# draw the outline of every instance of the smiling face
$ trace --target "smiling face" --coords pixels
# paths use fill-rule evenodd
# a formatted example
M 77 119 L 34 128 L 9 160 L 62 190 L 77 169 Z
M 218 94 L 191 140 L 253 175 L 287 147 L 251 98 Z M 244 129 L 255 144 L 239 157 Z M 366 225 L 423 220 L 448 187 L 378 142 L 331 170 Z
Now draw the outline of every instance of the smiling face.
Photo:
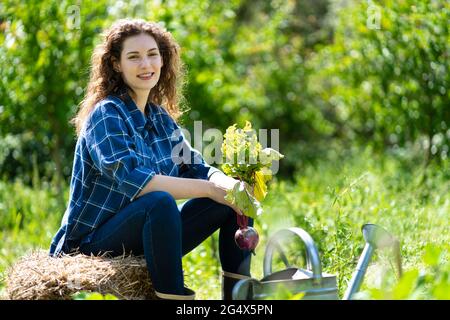
M 138 95 L 143 95 L 147 96 L 150 91 L 158 82 L 163 64 L 162 58 L 160 54 L 158 46 L 154 38 L 146 33 L 143 33 L 138 35 L 129 37 L 124 41 L 119 63 L 114 64 L 117 71 L 121 72 L 124 82 Z

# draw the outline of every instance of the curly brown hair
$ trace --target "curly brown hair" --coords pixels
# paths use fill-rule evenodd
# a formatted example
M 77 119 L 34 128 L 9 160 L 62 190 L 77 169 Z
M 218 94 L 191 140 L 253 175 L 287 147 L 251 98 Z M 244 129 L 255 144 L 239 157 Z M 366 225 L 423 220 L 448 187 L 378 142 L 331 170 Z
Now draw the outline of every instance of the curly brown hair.
M 125 39 L 129 37 L 145 33 L 153 37 L 157 44 L 164 63 L 162 67 L 159 80 L 149 93 L 148 101 L 160 105 L 167 110 L 171 117 L 177 120 L 182 113 L 178 107 L 183 98 L 181 92 L 184 82 L 185 69 L 180 57 L 180 47 L 169 32 L 162 26 L 154 22 L 149 22 L 139 19 L 121 19 L 112 25 L 103 35 L 103 40 L 94 50 L 91 60 L 91 72 L 86 94 L 80 104 L 77 114 L 71 121 L 75 126 L 77 135 L 79 135 L 83 124 L 98 102 L 110 95 L 116 95 L 123 99 L 123 93 L 131 90 L 124 81 L 120 73 L 114 70 L 113 61 L 119 61 Z

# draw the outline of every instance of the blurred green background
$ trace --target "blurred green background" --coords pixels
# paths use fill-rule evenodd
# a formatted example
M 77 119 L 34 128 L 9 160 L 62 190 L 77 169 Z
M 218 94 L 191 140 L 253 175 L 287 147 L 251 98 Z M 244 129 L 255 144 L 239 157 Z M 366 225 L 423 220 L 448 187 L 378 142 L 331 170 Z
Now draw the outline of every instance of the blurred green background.
M 224 132 L 229 125 L 251 121 L 254 128 L 280 129 L 279 150 L 285 155 L 264 207 L 266 212 L 257 224 L 262 232 L 262 242 L 254 264 L 256 275 L 261 275 L 260 265 L 265 241 L 285 215 L 289 224 L 304 227 L 320 245 L 325 270 L 340 274 L 339 285 L 342 294 L 364 244 L 359 230 L 363 222 L 379 222 L 405 240 L 403 251 L 405 262 L 411 269 L 426 267 L 439 282 L 428 280 L 422 272 L 408 278 L 412 285 L 370 292 L 374 298 L 450 298 L 439 292 L 449 292 L 448 257 L 450 202 L 449 146 L 450 142 L 450 37 L 449 33 L 450 5 L 448 1 L 401 0 L 395 1 L 312 0 L 150 1 L 67 1 L 3 0 L 0 4 L 0 234 L 0 273 L 5 274 L 6 268 L 28 249 L 38 247 L 46 248 L 57 228 L 68 200 L 68 188 L 76 139 L 74 129 L 68 124 L 84 94 L 89 74 L 90 56 L 102 30 L 119 18 L 134 17 L 161 22 L 174 36 L 182 47 L 182 58 L 188 70 L 181 124 L 191 131 L 195 121 L 203 120 L 203 129 L 217 128 Z M 213 238 L 187 257 L 188 279 L 203 298 L 218 297 L 217 237 Z M 348 189 L 357 194 L 338 207 L 332 195 Z M 194 275 L 199 272 L 207 272 L 208 286 Z M 360 181 L 361 191 L 350 188 L 352 181 Z M 361 175 L 375 178 L 357 180 Z

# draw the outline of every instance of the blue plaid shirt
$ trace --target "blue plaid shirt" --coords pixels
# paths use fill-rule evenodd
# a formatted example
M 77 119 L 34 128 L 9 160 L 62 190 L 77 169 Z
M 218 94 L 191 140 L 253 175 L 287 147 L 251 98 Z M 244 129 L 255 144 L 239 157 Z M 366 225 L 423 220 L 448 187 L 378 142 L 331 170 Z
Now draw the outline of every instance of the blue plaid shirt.
M 55 256 L 63 252 L 68 253 L 82 244 L 90 242 L 94 231 L 132 201 L 152 178 L 156 174 L 187 178 L 208 179 L 217 169 L 208 165 L 197 150 L 193 149 L 176 123 L 162 107 L 150 103 L 146 105 L 145 115 L 137 107 L 128 94 L 123 101 L 117 97 L 110 96 L 98 103 L 84 125 L 76 144 L 70 189 L 70 199 L 59 229 L 52 241 L 49 254 Z M 178 150 L 182 153 L 172 155 L 172 150 Z

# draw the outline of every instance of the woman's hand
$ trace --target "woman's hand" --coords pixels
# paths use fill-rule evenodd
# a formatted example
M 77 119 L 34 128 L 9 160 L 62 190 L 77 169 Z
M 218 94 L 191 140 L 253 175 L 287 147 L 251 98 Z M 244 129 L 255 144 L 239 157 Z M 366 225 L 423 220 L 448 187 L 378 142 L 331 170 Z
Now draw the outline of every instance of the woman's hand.
M 210 180 L 211 184 L 210 186 L 209 197 L 213 200 L 219 203 L 230 206 L 238 215 L 243 215 L 242 211 L 237 207 L 226 200 L 225 199 L 228 190 L 232 190 L 235 185 L 241 181 L 227 176 L 224 174 L 218 173 L 211 176 Z

